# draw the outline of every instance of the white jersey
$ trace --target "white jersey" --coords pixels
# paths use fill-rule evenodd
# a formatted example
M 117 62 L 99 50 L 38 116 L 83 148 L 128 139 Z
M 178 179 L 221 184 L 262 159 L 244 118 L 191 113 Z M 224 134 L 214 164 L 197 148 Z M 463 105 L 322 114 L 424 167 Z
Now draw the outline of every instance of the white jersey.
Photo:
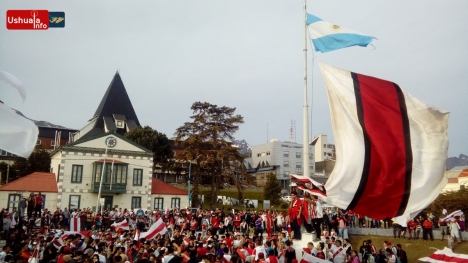
M 346 255 L 346 252 L 344 248 L 342 247 L 338 247 L 334 245 L 333 244 L 330 250 L 330 258 L 332 258 L 334 263 L 343 263 Z

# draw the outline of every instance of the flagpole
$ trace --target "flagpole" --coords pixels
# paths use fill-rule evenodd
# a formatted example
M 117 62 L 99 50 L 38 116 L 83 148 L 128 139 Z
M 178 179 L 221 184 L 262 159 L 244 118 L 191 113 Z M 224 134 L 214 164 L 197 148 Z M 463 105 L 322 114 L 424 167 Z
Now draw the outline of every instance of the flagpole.
M 309 132 L 308 113 L 307 90 L 307 22 L 307 7 L 306 0 L 304 0 L 304 50 L 303 48 L 304 56 L 304 94 L 303 117 L 303 173 L 304 176 L 310 177 L 309 152 Z

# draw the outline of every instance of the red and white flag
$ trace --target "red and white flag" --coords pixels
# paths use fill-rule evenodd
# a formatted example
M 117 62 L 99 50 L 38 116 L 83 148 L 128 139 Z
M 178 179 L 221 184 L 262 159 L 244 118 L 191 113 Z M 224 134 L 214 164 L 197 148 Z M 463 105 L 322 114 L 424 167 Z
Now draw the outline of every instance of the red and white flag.
M 326 197 L 326 191 L 322 183 L 320 183 L 307 176 L 303 176 L 294 174 L 290 174 L 292 184 L 293 183 L 295 183 L 297 188 L 312 195 L 316 195 L 324 197 Z
M 53 245 L 58 249 L 63 246 L 64 246 L 64 243 L 62 238 L 61 236 L 56 238 L 53 241 Z
M 70 218 L 70 232 L 79 232 L 81 229 L 81 222 L 80 218 L 77 213 L 76 215 Z
M 442 249 L 444 250 L 438 250 L 428 257 L 420 258 L 419 261 L 434 263 L 449 263 L 447 262 L 454 263 L 464 263 L 468 262 L 468 255 L 466 254 L 459 254 L 453 253 L 452 249 L 446 248 Z
M 28 261 L 28 263 L 39 263 L 40 244 L 39 241 L 35 248 L 32 255 L 31 256 Z
M 147 232 L 141 232 L 139 238 L 142 239 L 140 238 L 145 238 L 146 240 L 150 240 L 156 237 L 158 234 L 163 235 L 167 232 L 167 229 L 164 223 L 160 217 L 150 228 Z
M 406 226 L 406 222 L 426 207 L 436 198 L 447 183 L 444 173 L 448 147 L 447 126 L 449 113 L 438 109 L 419 100 L 404 91 L 395 83 L 320 64 L 327 88 L 336 150 L 336 165 L 325 186 L 327 193 L 327 202 L 344 209 L 351 210 L 374 219 L 394 218 L 401 225 Z
M 129 230 L 129 224 L 127 220 L 126 219 L 122 221 L 117 223 L 118 222 L 116 222 L 112 224 L 111 225 L 112 228 L 119 229 Z
M 457 216 L 460 216 L 464 214 L 463 211 L 459 210 L 458 210 L 454 212 L 453 212 L 445 217 L 446 218 L 444 218 L 440 220 L 444 221 L 448 220 L 453 219 Z

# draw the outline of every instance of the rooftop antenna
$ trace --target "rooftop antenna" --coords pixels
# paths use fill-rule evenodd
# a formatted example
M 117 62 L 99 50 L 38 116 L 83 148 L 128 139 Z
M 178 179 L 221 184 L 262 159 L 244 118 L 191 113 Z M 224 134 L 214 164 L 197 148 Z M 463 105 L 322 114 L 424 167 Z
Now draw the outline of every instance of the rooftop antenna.
M 290 135 L 290 142 L 292 142 L 296 143 L 296 122 L 295 120 L 291 120 Z

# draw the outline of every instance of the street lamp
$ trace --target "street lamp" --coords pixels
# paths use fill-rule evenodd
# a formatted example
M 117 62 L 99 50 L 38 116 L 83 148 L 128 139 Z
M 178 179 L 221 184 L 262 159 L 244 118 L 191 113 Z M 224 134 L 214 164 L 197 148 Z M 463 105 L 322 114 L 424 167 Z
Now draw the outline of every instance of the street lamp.
M 201 154 L 199 155 L 193 160 L 189 162 L 189 166 L 188 183 L 188 202 L 187 206 L 190 206 L 190 201 L 191 197 L 190 188 L 191 170 L 192 161 L 193 162 L 195 162 L 201 155 Z

